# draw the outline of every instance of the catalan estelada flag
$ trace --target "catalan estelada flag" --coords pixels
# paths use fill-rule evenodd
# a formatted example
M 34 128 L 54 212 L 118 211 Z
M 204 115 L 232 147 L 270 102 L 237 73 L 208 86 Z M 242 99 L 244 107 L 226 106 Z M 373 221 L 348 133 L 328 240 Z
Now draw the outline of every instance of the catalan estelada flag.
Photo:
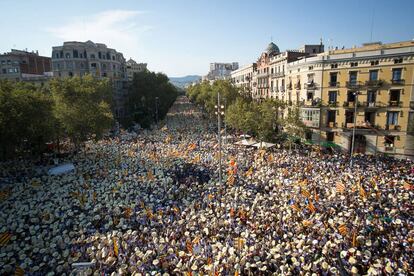
M 0 234 L 0 246 L 4 246 L 7 245 L 7 244 L 11 238 L 12 236 L 12 234 L 7 232 Z
M 114 237 L 113 239 L 113 247 L 115 256 L 118 256 L 119 250 L 118 243 L 116 239 Z
M 13 275 L 18 276 L 24 276 L 24 270 L 19 266 L 17 266 L 15 272 L 15 274 Z
M 291 203 L 291 208 L 296 211 L 299 212 L 301 212 L 301 210 L 299 206 L 295 203 L 293 203 L 292 205 Z
M 345 191 L 345 185 L 341 182 L 337 182 L 336 187 L 336 192 L 340 193 L 344 193 Z
M 308 198 L 312 197 L 311 196 L 310 192 L 305 189 L 302 189 L 301 193 L 304 197 Z
M 309 201 L 308 206 L 307 206 L 309 210 L 313 213 L 316 212 L 316 208 L 315 207 L 311 201 Z
M 248 177 L 252 175 L 253 173 L 253 167 L 251 167 L 247 170 L 249 171 L 246 171 L 245 175 L 247 176 L 245 177 Z
M 193 247 L 191 241 L 187 241 L 186 244 L 187 251 L 191 254 L 193 253 Z
M 348 232 L 347 228 L 345 224 L 341 224 L 338 228 L 339 233 L 343 236 L 345 236 Z
M 365 191 L 361 185 L 359 188 L 360 197 L 361 196 L 364 200 L 367 196 L 367 195 Z

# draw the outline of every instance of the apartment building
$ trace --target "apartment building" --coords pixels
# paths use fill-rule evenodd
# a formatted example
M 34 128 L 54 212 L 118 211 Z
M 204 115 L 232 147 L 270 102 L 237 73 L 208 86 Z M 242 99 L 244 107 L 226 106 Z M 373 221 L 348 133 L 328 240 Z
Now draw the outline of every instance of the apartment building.
M 322 81 L 321 134 L 324 140 L 334 142 L 344 150 L 350 152 L 352 147 L 353 131 L 355 126 L 355 133 L 354 152 L 374 154 L 380 152 L 400 157 L 414 158 L 414 94 L 413 90 L 414 76 L 414 40 L 389 44 L 375 43 L 365 44 L 361 47 L 349 49 L 330 51 L 320 55 L 324 60 Z
M 56 46 L 52 48 L 52 65 L 54 77 L 62 78 L 76 76 L 83 76 L 88 73 L 98 78 L 109 78 L 112 83 L 115 108 L 114 113 L 117 118 L 121 118 L 126 116 L 126 107 L 128 80 L 126 66 L 126 62 L 123 54 L 113 49 L 109 48 L 104 44 L 100 43 L 95 43 L 90 40 L 86 42 L 80 42 L 74 41 L 66 42 L 61 46 Z
M 138 63 L 134 60 L 131 57 L 126 63 L 126 69 L 128 80 L 128 81 L 132 81 L 133 77 L 134 74 L 137 73 L 147 70 L 147 63 Z
M 49 57 L 40 56 L 37 51 L 35 53 L 34 51 L 30 52 L 26 50 L 20 50 L 12 49 L 11 51 L 0 55 L 0 79 L 6 79 L 16 81 L 30 81 L 34 79 L 39 80 L 45 80 L 51 76 L 51 58 Z
M 250 96 L 252 96 L 253 86 L 253 76 L 257 69 L 256 64 L 257 63 L 252 63 L 248 65 L 247 65 L 236 70 L 232 71 L 230 75 L 231 81 L 235 86 L 241 88 L 243 92 Z

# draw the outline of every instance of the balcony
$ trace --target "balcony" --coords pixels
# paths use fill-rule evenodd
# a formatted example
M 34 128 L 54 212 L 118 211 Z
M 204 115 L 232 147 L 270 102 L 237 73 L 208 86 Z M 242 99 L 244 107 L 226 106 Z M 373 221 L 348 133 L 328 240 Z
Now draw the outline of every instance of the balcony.
M 397 131 L 401 131 L 401 126 L 399 125 L 390 125 L 392 124 L 388 125 L 387 123 L 386 128 L 386 130 L 395 131 L 393 130 Z
M 340 83 L 338 82 L 329 82 L 329 87 L 339 87 L 340 85 Z
M 285 89 L 284 86 L 280 86 L 279 91 L 283 93 L 284 91 L 285 93 Z
M 316 89 L 316 86 L 314 82 L 313 81 L 311 82 L 305 83 L 304 86 L 305 89 L 312 90 Z
M 327 125 L 328 128 L 335 128 L 339 125 L 335 122 L 328 122 Z
M 402 107 L 402 102 L 400 101 L 389 101 L 388 106 L 391 107 Z
M 351 90 L 356 90 L 361 89 L 363 85 L 362 84 L 360 81 L 347 81 L 346 84 L 346 88 L 350 89 Z
M 295 84 L 295 89 L 300 90 L 301 89 L 301 85 L 299 81 L 298 83 Z
M 395 150 L 394 146 L 388 145 L 385 146 L 385 151 L 390 152 L 394 152 L 394 148 Z
M 343 107 L 350 108 L 354 108 L 355 106 L 355 101 L 346 101 L 343 103 Z M 359 102 L 358 101 L 357 107 L 361 107 L 363 105 Z
M 365 82 L 365 86 L 367 86 L 369 88 L 379 88 L 384 84 L 383 80 L 370 80 Z
M 328 107 L 338 107 L 338 102 L 334 102 L 330 101 L 329 103 L 328 101 Z
M 285 73 L 284 75 L 284 72 L 274 72 L 276 73 L 272 73 L 271 76 L 273 78 L 280 77 L 284 77 Z
M 394 85 L 403 85 L 405 84 L 405 80 L 403 79 L 398 79 L 394 80 L 395 79 L 391 80 L 391 84 Z

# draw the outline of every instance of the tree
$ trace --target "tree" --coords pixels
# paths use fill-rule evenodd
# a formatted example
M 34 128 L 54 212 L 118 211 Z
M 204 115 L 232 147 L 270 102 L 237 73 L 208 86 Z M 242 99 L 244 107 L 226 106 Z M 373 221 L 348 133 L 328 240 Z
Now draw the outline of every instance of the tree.
M 98 80 L 88 75 L 83 77 L 77 77 L 62 79 L 55 79 L 51 81 L 50 86 L 55 105 L 54 108 L 54 113 L 61 127 L 75 145 L 76 147 L 82 142 L 93 136 L 100 139 L 106 130 L 110 129 L 113 123 L 113 115 L 111 110 L 112 96 L 112 91 L 110 83 L 108 79 Z
M 130 121 L 135 121 L 145 128 L 149 128 L 156 120 L 156 111 L 158 111 L 158 118 L 161 119 L 165 117 L 169 109 L 176 99 L 178 95 L 178 90 L 169 81 L 168 77 L 161 73 L 157 73 L 146 71 L 134 74 L 132 83 L 129 89 L 129 94 L 128 107 L 132 115 Z M 132 122 L 125 122 L 125 124 L 129 124 Z
M 289 109 L 288 115 L 285 121 L 284 122 L 284 130 L 288 136 L 287 138 L 289 146 L 290 147 L 295 141 L 304 137 L 307 130 L 307 128 L 303 122 L 300 117 L 299 108 L 295 107 L 290 110 Z
M 22 154 L 24 151 L 34 153 L 43 151 L 46 147 L 46 142 L 53 140 L 55 121 L 52 110 L 53 102 L 51 97 L 49 91 L 33 85 L 25 83 L 15 83 L 7 81 L 0 81 L 0 158 L 10 158 Z

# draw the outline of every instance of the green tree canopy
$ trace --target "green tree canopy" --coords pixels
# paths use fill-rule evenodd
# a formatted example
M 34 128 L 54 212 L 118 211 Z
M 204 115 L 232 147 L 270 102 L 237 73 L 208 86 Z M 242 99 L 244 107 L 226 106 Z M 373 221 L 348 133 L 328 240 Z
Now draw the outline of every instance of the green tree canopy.
M 77 77 L 62 79 L 55 79 L 51 81 L 50 86 L 55 104 L 54 109 L 54 113 L 60 125 L 67 135 L 76 145 L 94 135 L 99 139 L 105 132 L 110 129 L 113 123 L 113 115 L 111 109 L 112 95 L 112 91 L 110 83 L 108 79 L 98 80 L 88 75 L 81 78 Z
M 129 88 L 129 109 L 132 116 L 132 121 L 139 123 L 142 127 L 147 128 L 156 121 L 156 109 L 158 109 L 158 119 L 160 120 L 165 117 L 170 107 L 174 102 L 178 94 L 178 90 L 170 83 L 168 78 L 165 74 L 146 71 L 134 74 L 132 83 Z
M 48 91 L 30 84 L 24 83 L 17 83 L 6 81 L 0 81 L 0 158 L 9 158 L 21 154 L 23 150 L 40 151 L 45 148 L 45 143 L 53 139 L 55 121 L 52 110 L 53 102 Z

